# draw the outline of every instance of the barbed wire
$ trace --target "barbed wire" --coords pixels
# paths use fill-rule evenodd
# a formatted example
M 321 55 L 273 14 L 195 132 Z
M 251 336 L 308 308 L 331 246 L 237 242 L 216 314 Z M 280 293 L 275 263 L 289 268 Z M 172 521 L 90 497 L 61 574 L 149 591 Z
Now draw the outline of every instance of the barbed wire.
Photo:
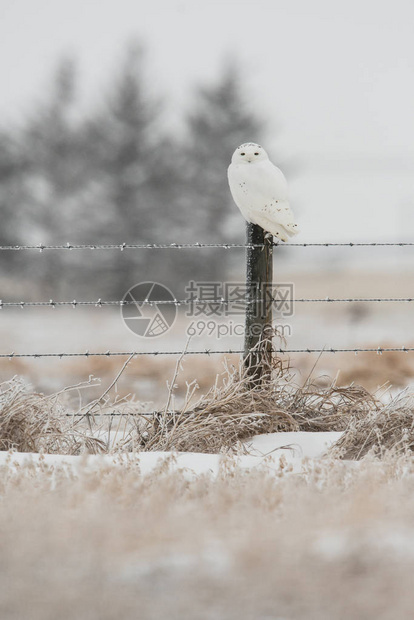
M 84 413 L 80 412 L 66 413 L 63 414 L 63 417 L 82 417 L 86 418 L 103 417 L 118 417 L 149 416 L 153 416 L 158 415 L 163 412 L 155 410 L 150 412 L 147 411 L 143 412 L 102 412 Z
M 140 249 L 181 249 L 204 248 L 221 248 L 225 249 L 238 248 L 263 248 L 264 244 L 234 244 L 212 243 L 183 243 L 157 244 L 153 243 L 143 244 L 129 244 L 125 243 L 117 244 L 72 244 L 68 242 L 67 244 L 47 245 L 43 244 L 31 245 L 18 245 L 0 246 L 0 251 L 37 250 L 41 252 L 48 250 L 118 250 L 122 251 Z
M 279 302 L 284 301 L 294 303 L 322 303 L 326 302 L 331 303 L 349 303 L 353 302 L 360 303 L 402 302 L 413 302 L 414 298 L 334 298 L 327 297 L 323 298 L 312 298 L 282 299 L 273 299 L 270 301 Z
M 219 350 L 203 349 L 205 350 L 187 351 L 131 351 L 127 352 L 123 351 L 89 352 L 90 351 L 82 352 L 38 353 L 17 353 L 13 352 L 8 354 L 4 353 L 0 354 L 0 358 L 8 358 L 11 360 L 15 358 L 56 358 L 79 357 L 83 357 L 87 358 L 92 357 L 120 357 L 151 356 L 168 356 L 197 355 L 230 354 L 239 354 L 243 353 L 243 350 L 234 350 L 230 349 L 226 350 Z
M 178 306 L 183 305 L 209 304 L 231 305 L 256 303 L 256 300 L 240 299 L 209 299 L 191 298 L 183 300 L 143 300 L 137 302 L 133 300 L 118 300 L 76 301 L 37 301 L 4 302 L 0 300 L 0 309 L 11 307 L 49 307 L 53 308 L 68 306 L 75 308 L 82 306 L 98 307 L 131 305 L 136 304 L 153 306 L 170 304 Z M 216 244 L 205 243 L 179 244 L 175 243 L 167 244 L 111 244 L 99 245 L 73 244 L 67 243 L 63 245 L 24 245 L 0 246 L 0 251 L 6 251 L 37 250 L 41 252 L 45 250 L 118 250 L 122 251 L 130 249 L 163 249 L 220 248 L 226 249 L 239 248 L 249 249 L 266 247 L 264 244 Z M 206 349 L 194 351 L 125 351 L 88 352 L 34 353 L 6 353 L 0 354 L 0 358 L 6 359 L 23 358 L 49 358 L 98 357 L 157 356 L 210 355 L 243 354 L 244 350 L 219 350 Z M 414 348 L 404 347 L 326 348 L 275 349 L 273 353 L 285 354 L 312 353 L 354 353 L 373 352 L 379 354 L 386 352 L 413 352 Z M 289 299 L 271 297 L 264 300 L 268 302 L 311 303 L 369 303 L 392 302 L 410 303 L 414 301 L 412 297 L 386 298 L 303 298 Z M 291 243 L 290 246 L 297 247 L 398 247 L 414 246 L 414 242 L 350 242 L 348 243 Z M 276 247 L 282 244 L 272 243 Z
M 87 358 L 92 357 L 128 357 L 151 356 L 180 356 L 195 355 L 238 354 L 244 354 L 245 350 L 239 349 L 216 350 L 208 349 L 203 350 L 177 351 L 125 351 L 87 352 L 33 353 L 4 353 L 0 354 L 0 358 L 11 360 L 17 358 L 64 358 L 83 357 Z M 301 353 L 354 353 L 371 352 L 379 354 L 390 352 L 414 352 L 414 347 L 380 347 L 346 348 L 335 348 L 327 347 L 321 348 L 273 349 L 269 352 L 283 354 L 290 353 L 294 354 Z
M 231 249 L 235 248 L 244 249 L 263 248 L 265 244 L 221 243 L 166 243 L 130 244 L 126 243 L 114 244 L 72 244 L 68 242 L 67 243 L 50 245 L 45 244 L 27 245 L 4 245 L 0 246 L 0 251 L 12 251 L 35 250 L 41 252 L 49 250 L 117 250 L 121 251 L 143 249 L 189 249 L 212 248 Z M 286 247 L 401 247 L 414 246 L 414 242 L 319 242 L 311 243 L 292 243 L 286 244 Z M 271 244 L 275 247 L 284 246 L 282 243 L 275 242 Z
M 71 307 L 75 309 L 82 306 L 91 307 L 99 307 L 112 306 L 121 307 L 129 305 L 147 305 L 151 306 L 166 305 L 173 305 L 177 306 L 188 305 L 195 305 L 199 306 L 206 305 L 237 305 L 241 304 L 248 305 L 257 303 L 257 300 L 237 299 L 231 300 L 222 298 L 218 299 L 197 299 L 163 300 L 144 300 L 140 301 L 126 300 L 97 300 L 79 301 L 75 300 L 69 301 L 24 301 L 4 302 L 0 299 L 0 310 L 9 307 L 18 307 L 22 308 L 29 307 L 48 307 L 52 308 L 61 307 Z M 267 297 L 265 303 L 364 303 L 380 303 L 384 302 L 407 303 L 414 302 L 414 298 L 332 298 L 328 297 L 322 298 L 282 298 Z

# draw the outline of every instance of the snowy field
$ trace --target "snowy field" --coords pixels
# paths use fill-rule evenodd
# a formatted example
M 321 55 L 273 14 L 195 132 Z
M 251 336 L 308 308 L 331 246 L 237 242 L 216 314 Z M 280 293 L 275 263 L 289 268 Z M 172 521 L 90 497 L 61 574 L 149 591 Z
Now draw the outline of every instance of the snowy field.
M 0 578 L 0 619 L 10 620 L 111 620 L 115 618 L 153 620 L 327 620 L 412 618 L 411 574 L 414 567 L 413 529 L 414 465 L 412 457 L 387 454 L 380 460 L 369 455 L 360 461 L 339 460 L 328 449 L 343 435 L 339 432 L 274 432 L 245 439 L 226 454 L 154 452 L 72 456 L 0 452 Z M 3 310 L 0 317 L 2 351 L 31 352 L 151 350 L 182 351 L 188 320 L 181 316 L 167 339 L 143 340 L 129 333 L 118 313 L 102 308 L 90 310 Z M 289 347 L 413 346 L 411 305 L 407 303 L 369 304 L 298 304 L 290 323 Z M 47 394 L 93 376 L 102 378 L 101 385 L 76 393 L 75 409 L 104 393 L 121 368 L 125 358 L 92 358 L 85 360 L 0 360 L 1 380 L 8 380 L 15 374 Z M 333 265 L 331 274 L 288 273 L 284 281 L 295 281 L 295 297 L 409 297 L 411 274 L 336 272 Z M 343 386 L 357 381 L 372 391 L 389 380 L 397 391 L 412 384 L 414 373 L 412 353 L 350 355 L 325 353 L 318 362 L 315 377 L 327 373 Z M 131 393 L 150 410 L 166 404 L 177 356 L 133 359 L 111 392 L 111 398 Z M 202 393 L 207 391 L 223 368 L 221 356 L 186 357 L 177 379 L 176 398 L 181 403 L 188 382 L 196 380 Z M 210 338 L 204 335 L 192 340 L 188 348 L 241 348 L 241 337 Z M 290 357 L 299 384 L 310 371 L 317 357 L 304 354 Z M 102 425 L 98 435 L 110 449 L 121 437 L 122 430 Z M 317 384 L 322 388 L 330 383 L 320 377 Z M 237 364 L 239 355 L 228 359 Z
M 362 618 L 372 620 L 412 618 L 411 574 L 414 567 L 413 530 L 414 464 L 409 458 L 345 462 L 322 456 L 339 433 L 278 433 L 249 440 L 249 455 L 234 457 L 204 454 L 171 454 L 151 453 L 125 456 L 65 457 L 9 453 L 0 453 L 1 480 L 0 525 L 2 533 L 1 544 L 0 618 L 107 620 L 114 618 L 156 620 L 162 619 L 281 620 Z
M 69 470 L 78 471 L 86 468 L 90 471 L 99 470 L 108 466 L 123 466 L 133 462 L 138 465 L 141 474 L 146 475 L 168 464 L 168 469 L 185 473 L 190 477 L 211 473 L 215 478 L 230 459 L 234 465 L 243 470 L 256 469 L 272 471 L 278 471 L 282 463 L 288 465 L 291 471 L 300 471 L 303 459 L 323 456 L 342 434 L 338 432 L 323 432 L 319 433 L 299 432 L 287 432 L 285 433 L 272 433 L 256 436 L 244 442 L 246 454 L 229 459 L 225 454 L 149 452 L 134 455 L 130 453 L 112 455 L 90 455 L 85 458 L 69 455 L 20 453 L 16 452 L 0 452 L 0 466 L 6 466 L 11 469 L 29 466 L 36 468 L 43 465 L 54 468 L 64 466 Z

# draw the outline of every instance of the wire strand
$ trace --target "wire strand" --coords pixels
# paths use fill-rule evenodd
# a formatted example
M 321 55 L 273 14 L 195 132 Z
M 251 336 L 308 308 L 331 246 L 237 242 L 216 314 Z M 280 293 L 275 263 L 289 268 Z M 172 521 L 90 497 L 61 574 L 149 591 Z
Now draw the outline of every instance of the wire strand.
M 205 349 L 204 350 L 176 351 L 129 351 L 113 352 L 109 351 L 103 352 L 72 352 L 50 353 L 6 353 L 0 354 L 0 358 L 7 358 L 11 360 L 15 358 L 42 358 L 99 357 L 110 357 L 163 356 L 201 355 L 232 354 L 243 354 L 245 350 L 235 349 L 219 350 Z M 291 353 L 352 353 L 371 352 L 379 354 L 390 352 L 414 352 L 414 347 L 382 347 L 353 348 L 322 348 L 278 349 L 272 349 L 272 353 L 286 354 Z
M 35 250 L 42 252 L 46 250 L 117 250 L 121 251 L 143 249 L 190 249 L 213 248 L 231 249 L 236 248 L 242 249 L 257 248 L 263 248 L 264 244 L 198 243 L 172 243 L 158 244 L 154 243 L 144 244 L 130 244 L 126 243 L 116 244 L 72 244 L 68 242 L 65 244 L 59 244 L 49 245 L 45 244 L 27 245 L 4 245 L 0 246 L 0 251 L 12 251 Z M 414 242 L 343 242 L 339 243 L 323 242 L 315 243 L 292 243 L 286 244 L 286 247 L 390 247 L 410 247 L 414 246 Z M 273 243 L 273 247 L 284 246 L 284 244 L 278 243 Z
M 129 305 L 147 305 L 151 306 L 166 305 L 173 305 L 177 306 L 186 305 L 222 305 L 226 306 L 243 304 L 247 305 L 256 303 L 256 300 L 238 299 L 231 300 L 222 298 L 218 299 L 198 299 L 162 300 L 150 300 L 146 299 L 141 301 L 125 300 L 95 300 L 79 301 L 75 300 L 69 301 L 24 301 L 4 302 L 0 299 L 0 310 L 5 308 L 18 307 L 22 308 L 29 307 L 48 307 L 52 308 L 61 307 L 71 307 L 75 309 L 82 306 L 91 307 L 99 307 L 112 306 L 121 307 Z M 414 298 L 332 298 L 328 297 L 322 298 L 279 298 L 269 297 L 265 300 L 267 304 L 271 302 L 278 303 L 368 303 L 409 303 L 414 302 Z

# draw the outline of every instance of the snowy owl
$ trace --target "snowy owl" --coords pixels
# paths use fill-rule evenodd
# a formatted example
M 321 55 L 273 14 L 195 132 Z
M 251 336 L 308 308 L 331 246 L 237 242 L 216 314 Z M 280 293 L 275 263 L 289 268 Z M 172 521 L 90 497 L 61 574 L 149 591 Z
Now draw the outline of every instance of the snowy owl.
M 254 143 L 245 143 L 238 147 L 233 154 L 231 163 L 228 169 L 228 177 L 231 193 L 236 204 L 247 221 L 258 225 L 282 241 L 287 241 L 289 236 L 297 235 L 298 229 L 289 205 L 287 183 L 283 174 L 269 159 L 268 155 L 262 147 Z

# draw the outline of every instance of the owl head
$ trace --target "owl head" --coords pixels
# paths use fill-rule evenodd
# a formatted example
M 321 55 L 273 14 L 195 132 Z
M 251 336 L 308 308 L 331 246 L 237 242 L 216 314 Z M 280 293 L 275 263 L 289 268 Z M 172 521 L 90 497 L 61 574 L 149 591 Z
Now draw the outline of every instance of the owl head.
M 259 145 L 255 143 L 244 143 L 238 147 L 234 152 L 232 158 L 232 163 L 237 164 L 249 164 L 269 159 L 265 150 Z

